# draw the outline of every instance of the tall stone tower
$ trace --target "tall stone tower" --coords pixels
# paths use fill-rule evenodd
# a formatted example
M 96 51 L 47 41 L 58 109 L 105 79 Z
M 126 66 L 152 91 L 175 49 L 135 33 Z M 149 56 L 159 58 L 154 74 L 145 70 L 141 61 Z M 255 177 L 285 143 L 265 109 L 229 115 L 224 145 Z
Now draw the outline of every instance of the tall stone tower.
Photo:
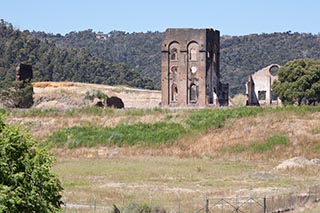
M 220 31 L 211 29 L 195 29 L 187 28 L 185 29 L 166 29 L 165 36 L 161 47 L 162 53 L 162 79 L 161 83 L 162 89 L 162 98 L 161 105 L 172 107 L 206 107 L 224 105 L 228 105 L 228 84 L 224 84 L 220 83 L 220 75 L 219 71 L 220 57 Z

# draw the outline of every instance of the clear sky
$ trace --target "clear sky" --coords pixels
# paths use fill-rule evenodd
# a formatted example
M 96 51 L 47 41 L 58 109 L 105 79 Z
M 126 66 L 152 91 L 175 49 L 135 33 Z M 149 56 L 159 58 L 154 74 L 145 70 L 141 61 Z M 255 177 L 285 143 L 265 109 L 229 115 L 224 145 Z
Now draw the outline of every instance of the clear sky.
M 255 33 L 261 33 L 284 32 L 288 31 L 297 32 L 304 32 L 316 34 L 320 33 L 320 0 L 314 0 L 199 0 L 24 0 L 2 0 L 0 3 L 0 18 L 11 23 L 17 28 L 21 30 L 29 29 L 27 30 L 43 31 L 54 34 L 59 33 L 64 34 L 73 31 L 79 31 L 88 29 L 92 29 L 96 32 L 100 31 L 106 33 L 115 30 L 119 30 L 128 32 L 165 31 L 166 28 L 174 27 L 181 28 L 214 28 L 220 30 L 222 35 L 245 35 Z

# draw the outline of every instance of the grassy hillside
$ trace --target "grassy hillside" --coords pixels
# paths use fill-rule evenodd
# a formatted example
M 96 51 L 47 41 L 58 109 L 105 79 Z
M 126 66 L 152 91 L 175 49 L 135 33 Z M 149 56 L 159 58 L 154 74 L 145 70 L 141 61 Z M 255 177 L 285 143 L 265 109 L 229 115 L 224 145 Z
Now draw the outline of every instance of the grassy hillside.
M 118 110 L 94 108 L 71 109 L 63 111 L 51 109 L 45 110 L 35 109 L 27 111 L 9 110 L 8 122 L 17 123 L 28 128 L 35 137 L 44 142 L 48 143 L 53 147 L 79 148 L 84 147 L 97 147 L 101 146 L 110 147 L 132 147 L 138 154 L 145 151 L 157 154 L 189 156 L 204 156 L 218 157 L 229 156 L 253 159 L 257 158 L 262 159 L 284 159 L 295 156 L 317 157 L 319 153 L 320 122 L 319 124 L 320 107 L 287 107 L 285 108 L 244 108 L 189 110 L 175 111 L 160 109 L 138 109 Z
M 157 154 L 189 156 L 239 156 L 247 158 L 269 158 L 270 154 L 275 155 L 273 159 L 283 159 L 298 155 L 314 157 L 319 153 L 320 124 L 318 120 L 320 115 L 320 107 L 279 107 L 273 108 L 251 107 L 218 108 L 204 109 L 173 109 L 159 108 L 160 91 L 136 89 L 122 86 L 110 86 L 69 82 L 35 82 L 34 87 L 35 104 L 33 108 L 24 110 L 14 109 L 1 109 L 8 113 L 8 122 L 19 124 L 30 131 L 35 138 L 55 148 L 63 148 L 116 147 L 129 147 L 139 153 L 147 150 Z M 87 94 L 95 91 L 100 91 L 109 96 L 118 96 L 124 101 L 125 109 L 121 110 L 93 107 L 93 103 L 85 98 Z
M 13 109 L 1 109 L 7 116 L 6 122 L 17 125 L 29 131 L 31 135 L 43 145 L 48 147 L 55 153 L 57 160 L 54 170 L 62 182 L 64 188 L 63 201 L 69 204 L 78 204 L 65 207 L 65 212 L 105 212 L 111 210 L 114 203 L 123 210 L 130 212 L 138 208 L 148 208 L 190 212 L 203 208 L 205 195 L 212 198 L 227 197 L 235 198 L 245 196 L 269 196 L 269 203 L 273 196 L 299 194 L 304 193 L 319 183 L 320 165 L 299 166 L 285 169 L 275 169 L 283 161 L 294 157 L 317 158 L 320 154 L 320 107 L 298 107 L 264 108 L 253 107 L 176 110 L 156 108 L 128 108 L 120 110 L 91 107 L 89 105 L 70 107 L 72 102 L 78 104 L 89 90 L 101 90 L 107 94 L 118 95 L 124 100 L 135 99 L 136 104 L 145 105 L 153 95 L 154 91 L 67 82 L 62 83 L 46 82 L 35 83 L 35 98 L 43 102 L 35 108 L 25 110 Z M 274 208 L 284 203 L 283 198 L 274 198 L 272 204 Z M 54 100 L 67 107 L 52 105 Z M 140 99 L 136 98 L 140 93 Z
M 191 212 L 203 208 L 205 195 L 212 198 L 254 196 L 274 196 L 285 193 L 289 195 L 308 192 L 309 188 L 318 184 L 320 168 L 317 164 L 280 170 L 275 168 L 282 161 L 293 157 L 302 156 L 308 159 L 317 158 L 320 153 L 320 107 L 256 108 L 247 108 L 214 109 L 192 110 L 136 109 L 119 110 L 95 108 L 63 109 L 0 110 L 8 113 L 7 122 L 17 124 L 29 130 L 32 135 L 44 145 L 49 145 L 58 158 L 55 169 L 64 186 L 63 200 L 67 203 L 85 205 L 84 209 L 76 212 L 103 212 L 107 209 L 98 209 L 104 207 L 110 209 L 114 204 L 123 209 L 131 209 L 135 206 L 140 206 L 187 212 Z M 273 207 L 284 202 L 282 198 L 273 199 Z M 99 206 L 90 210 L 87 206 Z M 75 212 L 67 207 L 66 212 Z

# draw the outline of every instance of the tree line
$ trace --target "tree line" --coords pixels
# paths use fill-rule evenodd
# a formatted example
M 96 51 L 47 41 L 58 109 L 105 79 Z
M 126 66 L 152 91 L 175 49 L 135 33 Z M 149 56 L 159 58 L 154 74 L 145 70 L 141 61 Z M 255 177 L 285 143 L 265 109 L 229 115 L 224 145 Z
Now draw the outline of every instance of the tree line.
M 41 81 L 73 81 L 103 84 L 124 84 L 138 88 L 161 89 L 161 53 L 160 48 L 164 33 L 160 32 L 130 33 L 119 31 L 114 31 L 104 34 L 90 29 L 77 32 L 71 32 L 65 35 L 40 32 L 19 31 L 13 28 L 12 24 L 2 21 L 0 31 L 0 80 L 11 74 L 14 68 L 13 64 L 19 61 L 26 61 L 34 66 L 34 80 Z M 292 60 L 302 58 L 320 58 L 320 35 L 305 33 L 294 33 L 289 31 L 266 34 L 252 34 L 244 36 L 221 36 L 221 46 L 220 53 L 222 82 L 229 83 L 231 95 L 245 92 L 245 84 L 249 75 L 268 65 L 275 63 L 283 65 Z M 98 38 L 103 35 L 103 39 Z
M 6 86 L 8 82 L 15 80 L 15 69 L 18 63 L 22 62 L 33 65 L 33 81 L 67 81 L 84 82 L 102 84 L 114 85 L 118 84 L 123 85 L 127 85 L 135 87 L 153 89 L 154 87 L 151 80 L 141 75 L 136 70 L 129 67 L 124 63 L 112 63 L 91 53 L 88 48 L 65 48 L 57 45 L 55 41 L 51 41 L 48 39 L 42 40 L 35 37 L 33 33 L 29 32 L 28 30 L 22 31 L 14 28 L 12 24 L 6 22 L 1 19 L 0 24 L 0 88 Z
M 229 83 L 230 87 L 230 92 L 232 95 L 245 92 L 245 86 L 248 76 L 266 66 L 274 63 L 283 65 L 289 61 L 300 58 L 320 58 L 320 35 L 316 35 L 308 33 L 294 33 L 289 31 L 287 32 L 279 32 L 268 34 L 254 34 L 243 36 L 221 36 L 221 57 L 221 76 L 223 82 Z M 84 48 L 88 49 L 90 53 L 112 63 L 123 63 L 143 75 L 151 79 L 155 88 L 160 89 L 161 69 L 161 55 L 160 48 L 164 33 L 158 32 L 134 33 L 130 33 L 119 31 L 113 31 L 103 35 L 106 40 L 100 40 L 96 38 L 99 34 L 90 29 L 85 31 L 75 32 L 70 32 L 64 36 L 49 34 L 42 32 L 33 32 L 33 35 L 42 40 L 54 41 L 59 47 L 76 48 Z

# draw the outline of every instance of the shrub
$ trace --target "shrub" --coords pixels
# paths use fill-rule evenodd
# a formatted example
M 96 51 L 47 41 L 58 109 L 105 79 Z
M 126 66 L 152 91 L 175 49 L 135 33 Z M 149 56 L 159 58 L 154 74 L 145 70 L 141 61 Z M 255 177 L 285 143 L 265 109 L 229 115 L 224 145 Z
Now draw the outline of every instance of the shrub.
M 8 110 L 4 108 L 0 108 L 0 114 L 8 114 Z
M 0 115 L 0 190 L 0 212 L 56 212 L 60 208 L 61 198 L 60 192 L 62 189 L 60 182 L 50 171 L 54 160 L 45 149 L 40 149 L 34 141 L 27 135 L 20 133 L 19 129 L 3 123 L 4 116 Z
M 102 101 L 107 101 L 105 100 L 109 97 L 106 94 L 99 90 L 90 90 L 92 91 L 87 91 L 85 97 L 85 99 L 92 101 L 96 98 L 100 99 Z

